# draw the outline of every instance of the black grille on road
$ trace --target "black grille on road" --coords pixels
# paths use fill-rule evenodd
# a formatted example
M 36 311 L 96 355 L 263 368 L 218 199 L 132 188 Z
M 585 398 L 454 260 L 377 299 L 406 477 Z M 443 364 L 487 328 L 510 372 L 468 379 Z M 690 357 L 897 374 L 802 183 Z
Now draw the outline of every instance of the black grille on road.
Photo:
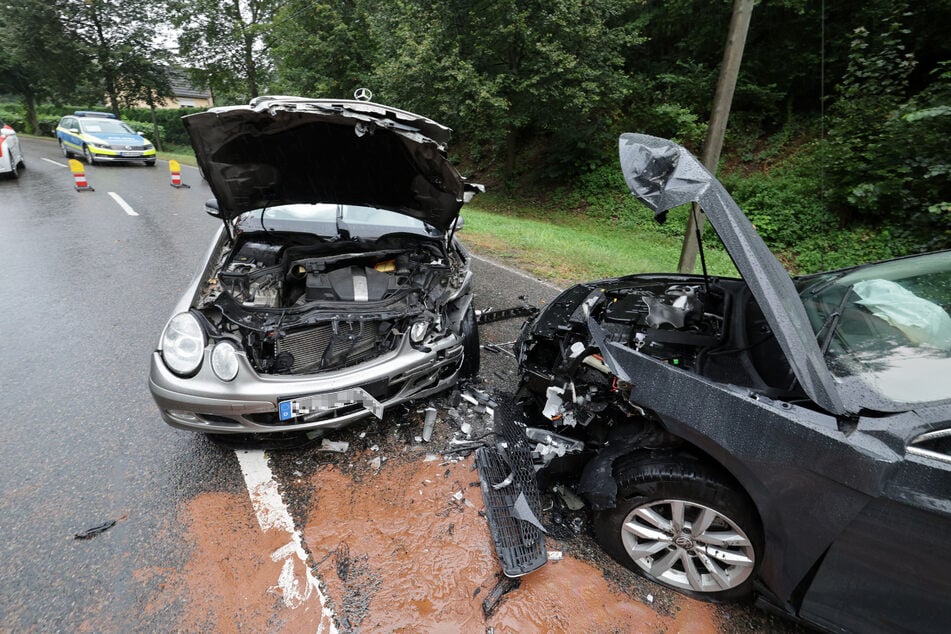
M 541 529 L 526 518 L 533 515 L 535 522 L 540 522 L 541 512 L 540 494 L 535 477 L 530 448 L 525 440 L 523 428 L 515 419 L 511 403 L 504 402 L 495 411 L 494 423 L 497 440 L 497 447 L 482 447 L 477 450 L 476 461 L 489 525 L 504 574 L 509 577 L 518 577 L 537 569 L 547 562 L 544 535 Z

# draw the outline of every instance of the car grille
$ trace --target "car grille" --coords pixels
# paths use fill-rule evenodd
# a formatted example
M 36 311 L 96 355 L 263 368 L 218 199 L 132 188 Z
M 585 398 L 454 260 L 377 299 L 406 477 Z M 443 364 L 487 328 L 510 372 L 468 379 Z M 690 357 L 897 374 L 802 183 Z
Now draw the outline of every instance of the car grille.
M 121 151 L 142 151 L 146 149 L 144 145 L 132 145 L 112 144 L 110 149 Z
M 300 374 L 343 367 L 364 361 L 383 351 L 377 349 L 380 321 L 366 321 L 364 322 L 338 322 L 336 336 L 330 323 L 311 328 L 289 332 L 277 342 L 276 351 L 278 355 L 287 352 L 294 356 L 290 370 L 291 374 Z

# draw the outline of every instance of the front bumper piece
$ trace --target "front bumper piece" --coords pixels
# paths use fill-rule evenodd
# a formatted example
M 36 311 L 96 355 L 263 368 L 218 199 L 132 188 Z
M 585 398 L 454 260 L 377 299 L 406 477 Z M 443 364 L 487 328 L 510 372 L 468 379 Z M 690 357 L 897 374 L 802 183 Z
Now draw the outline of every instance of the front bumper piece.
M 495 409 L 494 423 L 496 436 L 496 447 L 481 447 L 475 455 L 489 526 L 504 575 L 511 578 L 519 577 L 538 569 L 547 562 L 544 536 L 545 530 L 540 521 L 541 503 L 529 446 L 525 439 L 523 426 L 515 420 L 511 407 L 502 406 Z
M 428 396 L 446 389 L 456 382 L 463 355 L 462 344 L 456 336 L 449 336 L 424 351 L 411 348 L 407 337 L 397 350 L 359 365 L 310 375 L 260 375 L 255 372 L 244 355 L 239 355 L 239 374 L 232 382 L 223 382 L 214 375 L 211 366 L 211 346 L 206 348 L 204 360 L 196 375 L 188 378 L 178 377 L 166 367 L 159 352 L 153 352 L 149 381 L 151 393 L 166 423 L 180 429 L 220 434 L 239 433 L 295 432 L 316 429 L 335 429 L 370 415 L 382 418 L 385 410 L 402 402 Z

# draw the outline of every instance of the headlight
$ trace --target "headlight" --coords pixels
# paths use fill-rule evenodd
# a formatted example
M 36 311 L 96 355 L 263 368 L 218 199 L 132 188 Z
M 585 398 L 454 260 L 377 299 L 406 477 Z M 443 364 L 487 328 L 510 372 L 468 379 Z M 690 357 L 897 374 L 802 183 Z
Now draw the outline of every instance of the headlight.
M 106 143 L 90 143 L 90 145 L 96 148 L 103 149 L 111 149 L 110 145 Z
M 212 368 L 217 377 L 223 381 L 230 381 L 234 379 L 238 371 L 238 365 L 237 352 L 235 348 L 231 343 L 225 342 L 220 342 L 214 348 L 211 359 Z
M 175 373 L 181 375 L 187 375 L 195 372 L 201 364 L 205 343 L 205 334 L 196 317 L 190 313 L 180 313 L 172 318 L 167 325 L 161 339 L 161 354 L 166 365 Z
M 149 143 L 147 143 L 144 145 L 144 149 L 146 150 L 150 150 L 154 149 L 154 148 L 153 144 Z
M 425 337 L 428 331 L 429 323 L 426 321 L 417 321 L 412 324 L 410 331 L 410 338 L 413 343 L 420 343 Z

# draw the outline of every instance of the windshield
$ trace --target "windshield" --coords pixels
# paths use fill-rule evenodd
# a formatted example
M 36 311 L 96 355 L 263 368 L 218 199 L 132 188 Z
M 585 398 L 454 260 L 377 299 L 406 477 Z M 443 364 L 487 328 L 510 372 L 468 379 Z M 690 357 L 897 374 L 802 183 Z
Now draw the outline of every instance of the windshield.
M 136 134 L 127 124 L 117 120 L 102 118 L 96 118 L 94 119 L 80 119 L 83 132 L 93 134 L 102 133 Z
M 374 239 L 393 233 L 413 233 L 426 236 L 436 236 L 440 233 L 429 225 L 419 220 L 394 211 L 365 206 L 318 203 L 314 204 L 294 204 L 282 205 L 246 212 L 240 222 L 244 230 L 262 229 L 268 231 L 284 231 L 312 233 L 326 237 L 347 236 L 353 238 Z
M 830 369 L 846 390 L 870 391 L 873 395 L 892 403 L 912 405 L 951 399 L 951 385 L 947 381 L 951 368 L 951 252 L 941 252 L 860 267 L 852 270 L 819 277 L 802 292 L 801 297 Z M 867 395 L 863 407 L 882 407 Z

